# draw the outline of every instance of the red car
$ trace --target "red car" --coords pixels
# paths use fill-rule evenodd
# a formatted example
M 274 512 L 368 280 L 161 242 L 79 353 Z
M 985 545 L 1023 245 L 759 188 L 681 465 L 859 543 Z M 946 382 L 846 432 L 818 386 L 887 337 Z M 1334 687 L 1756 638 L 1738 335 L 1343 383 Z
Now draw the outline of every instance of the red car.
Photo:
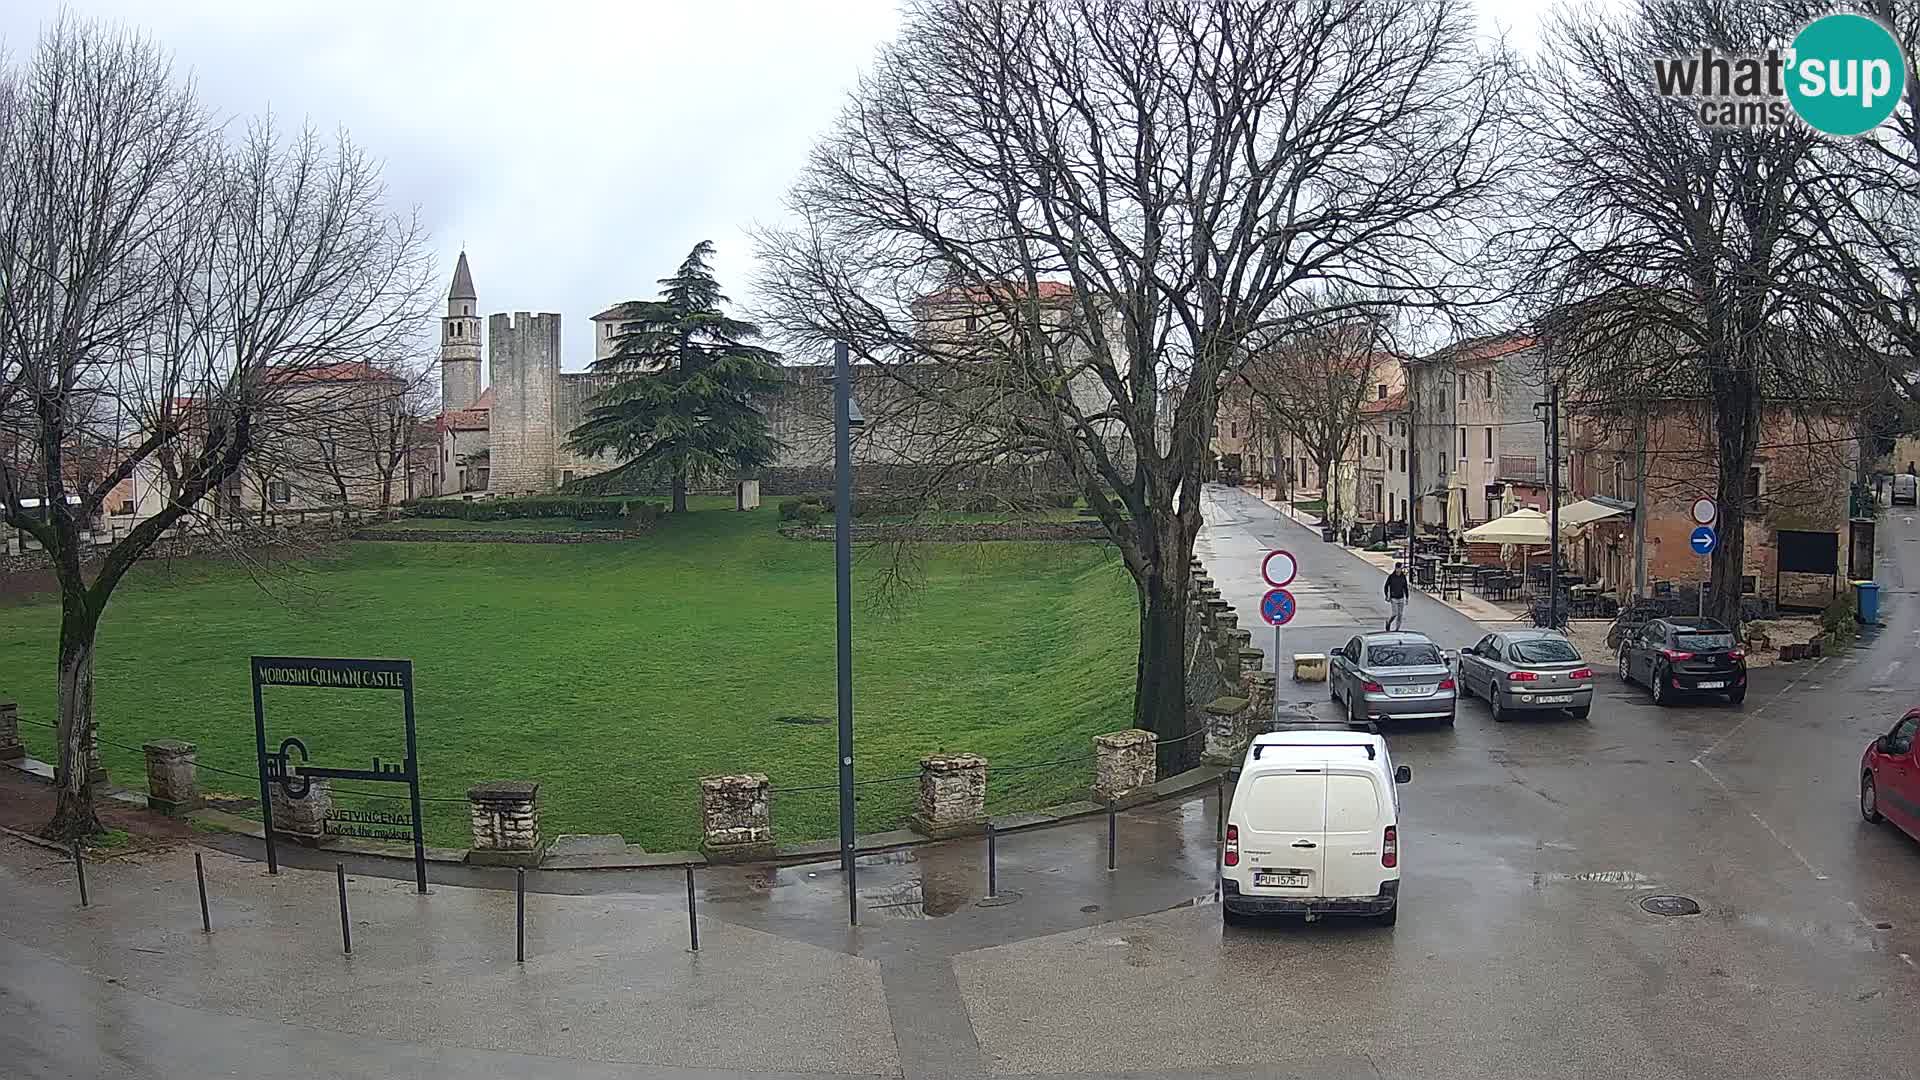
M 1891 731 L 1870 743 L 1862 758 L 1860 805 L 1863 818 L 1872 823 L 1890 820 L 1908 834 L 1920 840 L 1920 761 L 1915 752 L 1916 731 L 1920 731 L 1920 707 L 1908 711 Z

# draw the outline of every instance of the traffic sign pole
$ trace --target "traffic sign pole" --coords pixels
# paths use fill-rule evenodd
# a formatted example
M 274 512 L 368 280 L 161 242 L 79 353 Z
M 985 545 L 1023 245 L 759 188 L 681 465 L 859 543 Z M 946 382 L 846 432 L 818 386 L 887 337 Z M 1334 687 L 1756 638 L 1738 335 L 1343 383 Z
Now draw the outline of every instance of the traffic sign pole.
M 1280 717 L 1280 703 L 1279 692 L 1283 651 L 1283 626 L 1293 618 L 1297 609 L 1295 598 L 1286 588 L 1276 585 L 1263 596 L 1260 606 L 1261 616 L 1274 628 L 1273 659 L 1274 697 L 1271 720 L 1277 725 Z M 1263 573 L 1270 582 L 1280 579 L 1290 583 L 1294 578 L 1296 567 L 1290 554 L 1283 551 L 1270 552 L 1263 564 Z
M 1275 622 L 1273 627 L 1274 690 L 1270 720 L 1277 726 L 1280 719 L 1280 671 L 1283 636 L 1283 624 Z

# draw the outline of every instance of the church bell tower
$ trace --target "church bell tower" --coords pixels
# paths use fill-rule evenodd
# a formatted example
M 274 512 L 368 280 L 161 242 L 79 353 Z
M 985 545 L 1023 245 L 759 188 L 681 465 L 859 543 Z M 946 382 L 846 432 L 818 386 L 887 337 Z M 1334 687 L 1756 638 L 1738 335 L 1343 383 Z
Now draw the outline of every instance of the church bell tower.
M 481 342 L 480 320 L 476 312 L 477 298 L 466 255 L 463 250 L 458 258 L 447 300 L 447 314 L 443 319 L 441 358 L 442 410 L 447 411 L 465 410 L 472 407 L 481 394 Z

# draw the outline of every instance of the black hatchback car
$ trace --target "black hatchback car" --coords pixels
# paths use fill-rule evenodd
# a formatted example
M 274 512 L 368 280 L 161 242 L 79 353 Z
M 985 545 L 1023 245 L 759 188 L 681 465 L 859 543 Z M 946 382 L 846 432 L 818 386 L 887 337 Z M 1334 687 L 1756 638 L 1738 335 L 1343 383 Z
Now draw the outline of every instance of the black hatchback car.
M 1670 617 L 1650 621 L 1621 643 L 1618 659 L 1622 680 L 1647 685 L 1655 704 L 1668 705 L 1681 694 L 1717 694 L 1736 704 L 1744 700 L 1747 687 L 1747 670 L 1744 652 L 1737 644 L 1730 630 L 1715 620 Z

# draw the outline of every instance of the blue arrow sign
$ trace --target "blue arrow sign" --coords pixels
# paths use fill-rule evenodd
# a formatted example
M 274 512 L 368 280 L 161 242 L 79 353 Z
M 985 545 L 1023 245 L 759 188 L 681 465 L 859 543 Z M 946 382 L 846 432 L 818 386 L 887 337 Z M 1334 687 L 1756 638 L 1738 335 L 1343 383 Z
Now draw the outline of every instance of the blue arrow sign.
M 1296 611 L 1296 600 L 1288 590 L 1276 587 L 1265 594 L 1261 602 L 1261 613 L 1264 620 L 1271 625 L 1277 626 L 1284 625 L 1292 620 Z
M 1706 525 L 1701 525 L 1694 529 L 1690 536 L 1690 546 L 1695 553 L 1703 556 L 1711 554 L 1717 546 L 1717 534 L 1713 527 Z

